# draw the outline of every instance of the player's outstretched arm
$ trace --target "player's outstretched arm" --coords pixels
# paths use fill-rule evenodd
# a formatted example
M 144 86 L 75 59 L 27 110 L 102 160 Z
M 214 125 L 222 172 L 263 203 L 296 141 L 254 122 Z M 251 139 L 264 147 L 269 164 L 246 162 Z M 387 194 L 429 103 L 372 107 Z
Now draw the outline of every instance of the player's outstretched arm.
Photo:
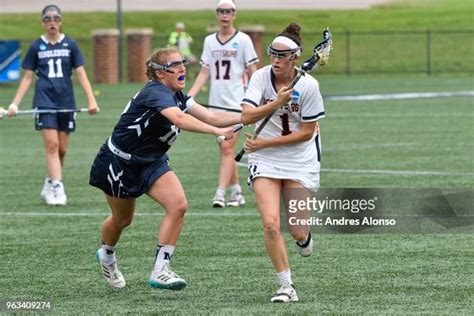
M 201 121 L 213 126 L 220 127 L 225 127 L 233 125 L 240 123 L 240 113 L 224 112 L 213 112 L 208 110 L 208 109 L 197 103 L 194 103 L 190 110 L 186 113 L 188 113 Z
M 225 136 L 225 140 L 233 139 L 233 132 L 232 128 L 220 128 L 213 126 L 201 121 L 193 116 L 183 112 L 177 107 L 171 107 L 165 109 L 160 112 L 164 116 L 176 126 L 181 129 L 192 132 L 211 134 L 215 135 L 217 137 L 221 136 Z

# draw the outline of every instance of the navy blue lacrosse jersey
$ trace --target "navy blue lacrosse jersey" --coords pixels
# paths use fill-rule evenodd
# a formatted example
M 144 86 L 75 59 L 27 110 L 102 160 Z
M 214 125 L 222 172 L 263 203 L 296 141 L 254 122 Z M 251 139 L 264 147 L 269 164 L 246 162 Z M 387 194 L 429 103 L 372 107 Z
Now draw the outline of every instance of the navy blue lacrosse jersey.
M 164 109 L 172 107 L 179 107 L 182 111 L 186 111 L 193 105 L 190 97 L 185 95 L 180 91 L 174 93 L 167 87 L 158 81 L 150 80 L 130 101 L 127 105 L 114 129 L 111 139 L 113 144 L 121 150 L 132 155 L 135 161 L 145 164 L 151 163 L 164 156 L 179 134 L 179 129 L 160 113 Z
M 31 44 L 22 64 L 23 69 L 34 71 L 37 77 L 33 102 L 33 107 L 41 109 L 65 109 L 76 108 L 72 82 L 72 70 L 85 64 L 84 60 L 78 47 L 75 41 L 68 37 L 62 34 L 59 41 L 54 44 L 49 43 L 43 35 Z

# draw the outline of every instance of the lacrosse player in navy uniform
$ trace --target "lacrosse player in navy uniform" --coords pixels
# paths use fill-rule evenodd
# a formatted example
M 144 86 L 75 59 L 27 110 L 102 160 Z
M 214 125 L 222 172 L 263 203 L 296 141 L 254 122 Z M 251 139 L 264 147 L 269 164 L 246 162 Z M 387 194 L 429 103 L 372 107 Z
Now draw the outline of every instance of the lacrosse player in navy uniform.
M 262 130 L 257 139 L 252 140 L 252 134 L 247 134 L 244 148 L 249 154 L 249 183 L 253 189 L 262 219 L 265 245 L 277 274 L 280 287 L 270 301 L 274 302 L 293 302 L 298 300 L 291 276 L 285 243 L 280 230 L 280 197 L 288 199 L 287 193 L 292 190 L 308 196 L 309 190 L 313 191 L 319 189 L 320 151 L 320 141 L 318 120 L 324 117 L 324 107 L 317 80 L 308 74 L 300 78 L 293 89 L 287 89 L 296 76 L 297 71 L 295 67 L 301 53 L 300 27 L 293 22 L 278 36 L 273 40 L 268 49 L 271 65 L 259 69 L 251 79 L 243 102 L 242 124 L 256 123 L 257 129 L 265 117 L 275 111 L 267 125 Z M 313 241 L 308 226 L 293 227 L 289 225 L 289 231 L 296 243 L 296 247 L 302 256 L 310 256 L 313 249 Z
M 221 0 L 217 3 L 216 16 L 219 26 L 219 32 L 208 35 L 205 39 L 203 50 L 200 62 L 202 66 L 201 70 L 193 86 L 189 91 L 189 95 L 196 96 L 209 77 L 211 84 L 209 96 L 209 104 L 213 105 L 220 104 L 227 108 L 235 110 L 241 110 L 240 104 L 244 94 L 244 79 L 246 70 L 250 77 L 257 69 L 258 58 L 249 35 L 235 29 L 233 25 L 236 15 L 236 6 L 232 0 Z M 219 179 L 218 184 L 212 203 L 213 207 L 223 207 L 228 206 L 237 207 L 245 204 L 245 200 L 240 186 L 236 162 L 234 160 L 234 150 L 238 137 L 235 137 L 232 141 L 219 143 L 220 154 L 221 158 Z M 226 203 L 225 194 L 228 187 L 231 191 L 230 199 Z
M 84 67 L 84 61 L 78 46 L 75 41 L 61 33 L 62 18 L 60 9 L 55 5 L 48 5 L 42 11 L 42 25 L 45 30 L 45 34 L 31 44 L 22 65 L 25 72 L 15 96 L 8 109 L 8 116 L 14 116 L 18 110 L 18 106 L 32 83 L 34 75 L 36 74 L 36 82 L 33 103 L 33 108 L 43 110 L 76 109 L 72 81 L 72 70 L 75 69 L 77 77 L 87 97 L 89 114 L 96 114 L 99 109 Z M 35 114 L 35 130 L 41 130 L 45 151 L 47 171 L 47 175 L 40 195 L 48 205 L 65 205 L 67 200 L 62 179 L 62 169 L 68 145 L 69 134 L 76 129 L 75 113 L 61 113 Z
M 102 224 L 102 246 L 97 252 L 96 256 L 101 265 L 104 276 L 111 286 L 121 288 L 125 286 L 125 280 L 117 266 L 115 254 L 115 247 L 124 228 L 132 222 L 135 206 L 135 200 L 145 193 L 166 209 L 159 229 L 154 269 L 148 282 L 151 287 L 178 290 L 186 286 L 186 281 L 170 270 L 170 260 L 172 256 L 183 225 L 184 217 L 188 205 L 182 185 L 176 175 L 169 166 L 167 152 L 171 145 L 176 139 L 181 129 L 193 132 L 212 134 L 227 139 L 233 139 L 232 128 L 218 128 L 232 125 L 240 122 L 240 115 L 236 113 L 224 113 L 219 115 L 206 109 L 181 92 L 185 85 L 186 70 L 185 61 L 176 47 L 158 49 L 150 58 L 146 64 L 149 81 L 128 103 L 110 137 L 101 148 L 91 168 L 90 184 L 101 189 L 104 193 L 112 213 Z

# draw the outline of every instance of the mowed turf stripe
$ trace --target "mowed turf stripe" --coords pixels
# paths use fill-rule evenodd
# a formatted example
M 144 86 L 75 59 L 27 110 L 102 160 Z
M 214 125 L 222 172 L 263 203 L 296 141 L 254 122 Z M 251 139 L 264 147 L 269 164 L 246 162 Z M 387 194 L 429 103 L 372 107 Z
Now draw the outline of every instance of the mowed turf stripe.
M 53 217 L 100 217 L 109 216 L 111 213 L 105 213 L 102 211 L 98 211 L 92 210 L 89 212 L 24 212 L 10 212 L 0 213 L 1 216 L 19 216 L 44 217 L 48 216 Z M 250 210 L 242 210 L 238 212 L 224 213 L 216 211 L 215 213 L 207 212 L 192 212 L 186 213 L 186 216 L 205 217 L 258 217 L 259 213 L 254 209 Z M 135 213 L 134 216 L 160 216 L 165 214 L 162 212 L 156 212 L 152 213 Z
M 427 171 L 405 170 L 389 170 L 367 169 L 340 169 L 326 168 L 322 168 L 320 172 L 344 173 L 365 174 L 388 174 L 392 175 L 425 176 L 460 176 L 473 177 L 474 173 L 470 172 L 454 172 L 432 171 Z M 244 162 L 240 162 L 236 164 L 240 167 L 246 168 L 249 166 Z

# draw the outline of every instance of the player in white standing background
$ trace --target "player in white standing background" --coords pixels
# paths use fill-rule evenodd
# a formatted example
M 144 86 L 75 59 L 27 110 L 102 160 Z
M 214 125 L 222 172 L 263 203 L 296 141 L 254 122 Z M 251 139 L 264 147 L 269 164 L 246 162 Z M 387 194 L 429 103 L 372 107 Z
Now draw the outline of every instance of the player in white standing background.
M 13 116 L 17 113 L 18 107 L 33 81 L 35 73 L 37 78 L 33 103 L 33 108 L 41 110 L 76 109 L 72 81 L 72 69 L 76 70 L 77 79 L 82 87 L 87 98 L 89 114 L 96 114 L 99 110 L 89 81 L 84 66 L 84 61 L 76 42 L 61 32 L 62 18 L 60 9 L 55 5 L 48 5 L 42 11 L 42 25 L 46 33 L 31 44 L 23 62 L 22 67 L 25 71 L 15 96 L 8 109 L 8 115 Z M 74 112 L 61 113 L 35 114 L 35 129 L 41 130 L 45 151 L 47 174 L 42 191 L 41 196 L 48 205 L 66 205 L 67 198 L 62 180 L 62 170 L 69 140 L 69 133 L 74 132 L 76 125 Z
M 249 183 L 253 188 L 262 220 L 265 245 L 277 274 L 280 287 L 270 301 L 274 302 L 292 302 L 298 300 L 291 276 L 285 243 L 280 228 L 280 197 L 290 190 L 295 190 L 307 194 L 318 189 L 321 153 L 318 120 L 324 117 L 324 107 L 318 83 L 314 78 L 307 74 L 300 79 L 293 89 L 286 89 L 297 75 L 296 64 L 301 54 L 300 26 L 292 22 L 281 34 L 274 39 L 268 49 L 271 65 L 258 70 L 251 79 L 243 101 L 242 124 L 256 123 L 257 128 L 263 119 L 274 111 L 276 111 L 257 139 L 253 140 L 250 134 L 246 134 L 245 149 L 249 153 Z M 301 255 L 308 256 L 312 253 L 313 245 L 312 238 L 308 226 L 296 227 L 289 226 L 290 233 L 295 240 L 297 248 Z
M 251 76 L 257 69 L 258 58 L 249 36 L 235 29 L 233 23 L 236 18 L 236 6 L 232 0 L 222 0 L 217 3 L 216 16 L 219 26 L 219 31 L 209 35 L 205 38 L 203 50 L 200 62 L 202 67 L 200 72 L 188 94 L 195 97 L 210 76 L 210 87 L 209 104 L 221 106 L 231 109 L 241 110 L 240 104 L 245 93 L 244 80 L 245 70 Z M 218 186 L 212 203 L 214 207 L 222 207 L 226 205 L 225 196 L 226 190 L 230 185 L 231 195 L 227 203 L 228 206 L 239 206 L 246 203 L 240 186 L 236 162 L 234 160 L 234 148 L 238 139 L 238 135 L 231 140 L 219 144 L 221 158 L 219 179 Z

